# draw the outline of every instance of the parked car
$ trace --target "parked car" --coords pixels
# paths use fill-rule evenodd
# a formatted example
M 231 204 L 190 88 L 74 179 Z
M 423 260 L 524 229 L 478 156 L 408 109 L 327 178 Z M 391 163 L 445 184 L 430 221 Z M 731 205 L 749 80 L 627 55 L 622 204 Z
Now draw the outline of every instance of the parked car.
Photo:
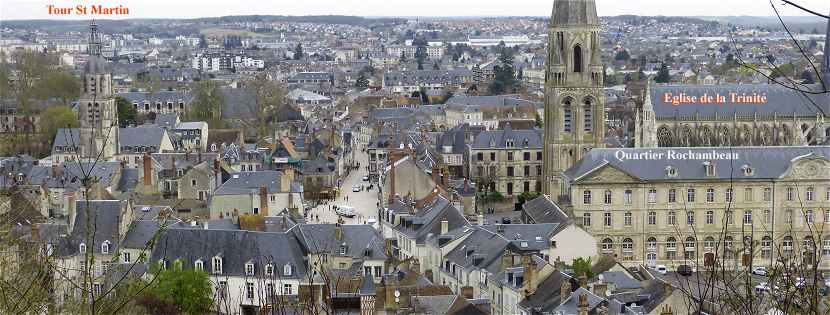
M 677 273 L 683 276 L 687 276 L 685 277 L 691 276 L 694 272 L 694 270 L 692 266 L 685 264 L 681 265 L 679 265 L 677 269 Z
M 369 181 L 369 177 L 370 176 L 366 175 L 362 177 L 362 181 Z
M 756 267 L 752 269 L 752 274 L 763 276 L 767 276 L 768 274 L 767 268 L 762 266 L 760 267 Z
M 765 282 L 760 283 L 754 287 L 754 289 L 757 294 L 766 293 L 770 293 L 775 290 L 778 290 L 778 287 Z
M 654 267 L 654 269 L 655 271 L 661 274 L 666 274 L 668 270 L 668 268 L 664 265 L 658 265 Z
M 362 190 L 362 186 L 358 185 L 354 185 L 352 191 L 355 192 L 360 192 Z
M 336 214 L 350 218 L 354 217 L 356 215 L 356 211 L 353 207 L 347 206 L 339 206 L 336 210 Z

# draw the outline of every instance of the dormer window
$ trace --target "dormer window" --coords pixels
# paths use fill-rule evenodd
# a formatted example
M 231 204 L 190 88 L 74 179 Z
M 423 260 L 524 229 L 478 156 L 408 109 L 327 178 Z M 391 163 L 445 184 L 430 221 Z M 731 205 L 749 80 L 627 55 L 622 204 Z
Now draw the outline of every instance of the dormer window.
M 742 168 L 744 176 L 753 176 L 754 174 L 754 170 L 751 166 L 747 165 L 743 165 Z
M 203 271 L 204 269 L 204 262 L 200 259 L 198 260 L 196 260 L 194 264 L 194 269 L 196 269 L 198 271 Z
M 107 239 L 107 241 L 104 241 L 101 246 L 101 250 L 102 254 L 108 254 L 110 250 L 110 243 Z
M 255 272 L 255 267 L 253 263 L 251 262 L 245 264 L 245 274 L 251 276 L 253 276 Z
M 212 261 L 212 272 L 215 274 L 222 274 L 223 269 L 222 271 L 223 266 L 222 264 L 223 262 L 221 257 L 214 257 Z
M 703 163 L 704 167 L 705 167 L 706 175 L 710 177 L 715 176 L 715 166 L 713 162 L 711 161 L 707 161 Z
M 79 244 L 79 252 L 82 254 L 86 253 L 86 245 L 84 243 L 80 243 L 82 244 Z
M 270 263 L 265 266 L 265 274 L 268 276 L 272 276 L 274 271 L 272 262 Z
M 291 276 L 293 271 L 293 269 L 291 265 L 289 264 L 285 264 L 284 266 L 283 275 L 286 276 Z
M 677 169 L 672 166 L 667 166 L 665 169 L 666 175 L 669 177 L 676 177 L 677 175 Z
M 506 141 L 506 145 L 509 149 L 510 148 L 514 147 L 514 141 L 513 139 L 509 139 Z
M 347 251 L 347 247 L 345 243 L 343 243 L 342 245 L 341 243 L 340 250 L 340 255 L 346 255 Z

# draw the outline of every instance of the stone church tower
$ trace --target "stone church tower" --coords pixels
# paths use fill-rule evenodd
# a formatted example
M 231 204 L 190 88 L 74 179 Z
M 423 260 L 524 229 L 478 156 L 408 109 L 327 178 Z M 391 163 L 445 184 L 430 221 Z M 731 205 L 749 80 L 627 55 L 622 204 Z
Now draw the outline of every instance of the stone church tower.
M 103 161 L 111 160 L 118 152 L 118 135 L 119 131 L 116 104 L 113 95 L 112 76 L 107 62 L 102 56 L 101 52 L 102 48 L 101 37 L 97 30 L 97 26 L 94 21 L 90 25 L 90 31 L 88 48 L 89 58 L 84 71 L 81 95 L 78 106 L 81 157 L 89 159 L 99 159 Z
M 601 60 L 600 37 L 600 25 L 594 0 L 555 0 L 550 23 L 545 90 L 544 179 L 544 192 L 554 198 L 568 193 L 562 173 L 578 161 L 592 148 L 603 147 L 605 130 L 604 118 L 603 69 Z
M 636 113 L 635 120 L 635 147 L 658 147 L 658 144 L 656 132 L 656 115 L 654 111 L 651 96 L 651 83 L 650 80 L 647 84 L 642 97 L 643 101 L 642 108 Z

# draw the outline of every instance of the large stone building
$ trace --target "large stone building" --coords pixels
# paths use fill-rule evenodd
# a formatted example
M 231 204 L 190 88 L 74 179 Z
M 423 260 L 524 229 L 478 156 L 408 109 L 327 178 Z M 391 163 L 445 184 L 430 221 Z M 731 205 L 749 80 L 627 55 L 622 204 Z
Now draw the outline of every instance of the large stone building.
M 600 23 L 596 13 L 596 6 L 594 0 L 555 0 L 553 8 L 549 32 L 547 74 L 545 90 L 545 131 L 543 187 L 544 192 L 558 197 L 566 194 L 566 187 L 562 172 L 578 161 L 592 148 L 602 147 L 604 143 L 604 110 L 603 71 L 600 46 Z
M 541 130 L 536 129 L 526 130 L 513 130 L 509 124 L 502 130 L 482 131 L 475 138 L 470 147 L 470 175 L 480 185 L 490 191 L 497 191 L 506 196 L 511 197 L 525 192 L 540 193 L 542 189 L 541 177 L 543 169 L 542 139 Z
M 113 96 L 112 75 L 108 63 L 101 55 L 101 37 L 97 30 L 97 26 L 94 22 L 90 25 L 89 52 L 90 56 L 85 68 L 82 86 L 82 94 L 78 104 L 78 116 L 80 124 L 79 133 L 79 155 L 83 158 L 94 158 L 102 160 L 111 160 L 118 152 L 119 128 L 115 100 Z
M 569 181 L 573 217 L 582 220 L 582 226 L 595 236 L 601 252 L 632 264 L 679 264 L 689 260 L 710 265 L 716 257 L 739 264 L 743 259 L 740 254 L 745 244 L 751 244 L 747 251 L 755 264 L 771 264 L 782 256 L 797 254 L 807 262 L 821 255 L 820 268 L 830 268 L 830 238 L 817 239 L 830 223 L 830 146 L 805 146 L 799 147 L 680 148 L 628 149 L 594 149 L 565 174 Z M 817 250 L 813 252 L 808 244 L 819 244 Z

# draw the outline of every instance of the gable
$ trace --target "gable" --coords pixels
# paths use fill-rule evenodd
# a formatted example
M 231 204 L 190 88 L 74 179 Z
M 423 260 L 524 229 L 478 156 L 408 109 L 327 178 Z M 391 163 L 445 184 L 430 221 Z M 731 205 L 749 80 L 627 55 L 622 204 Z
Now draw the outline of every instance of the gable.
M 639 178 L 634 177 L 610 164 L 605 164 L 589 172 L 581 177 L 576 179 L 574 182 L 580 184 L 615 183 L 641 182 Z
M 827 158 L 810 154 L 810 155 L 795 158 L 788 169 L 780 178 L 785 179 L 802 180 L 807 179 L 819 179 L 830 180 L 830 162 Z

